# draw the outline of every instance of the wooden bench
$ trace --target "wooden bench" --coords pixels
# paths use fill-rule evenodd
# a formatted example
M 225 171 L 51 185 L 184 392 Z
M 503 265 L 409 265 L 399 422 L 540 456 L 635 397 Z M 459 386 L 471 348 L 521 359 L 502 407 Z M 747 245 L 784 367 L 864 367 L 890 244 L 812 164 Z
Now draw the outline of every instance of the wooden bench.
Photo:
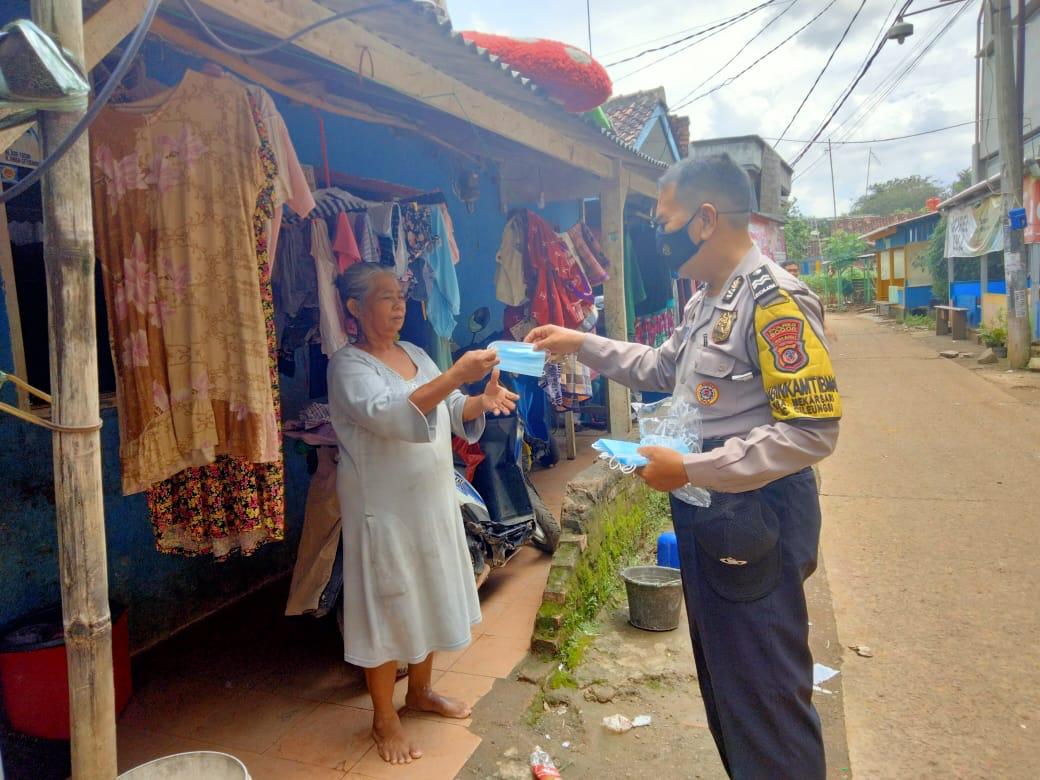
M 936 316 L 936 335 L 940 336 L 952 333 L 952 340 L 967 340 L 967 317 L 968 309 L 954 306 L 935 306 Z
M 887 300 L 879 300 L 875 300 L 875 312 L 877 316 L 884 317 L 890 316 L 891 302 Z

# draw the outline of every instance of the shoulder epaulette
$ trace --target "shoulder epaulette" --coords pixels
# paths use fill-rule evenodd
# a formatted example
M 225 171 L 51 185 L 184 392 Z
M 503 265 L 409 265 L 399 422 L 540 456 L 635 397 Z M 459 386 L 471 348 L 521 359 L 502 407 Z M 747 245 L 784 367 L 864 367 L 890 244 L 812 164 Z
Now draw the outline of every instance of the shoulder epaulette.
M 756 304 L 763 307 L 768 306 L 782 298 L 780 286 L 767 265 L 763 265 L 747 274 L 748 283 Z

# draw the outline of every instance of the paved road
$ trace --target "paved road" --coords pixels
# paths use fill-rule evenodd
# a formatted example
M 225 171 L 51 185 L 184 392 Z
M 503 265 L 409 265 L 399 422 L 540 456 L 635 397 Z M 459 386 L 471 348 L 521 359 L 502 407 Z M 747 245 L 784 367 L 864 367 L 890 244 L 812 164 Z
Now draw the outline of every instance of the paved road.
M 824 552 L 842 645 L 867 644 L 876 655 L 868 660 L 845 650 L 842 669 L 847 728 L 853 775 L 860 778 L 1040 778 L 1040 460 L 1040 411 L 957 362 L 942 359 L 925 343 L 860 316 L 834 316 L 836 369 L 846 405 L 838 452 L 824 464 Z

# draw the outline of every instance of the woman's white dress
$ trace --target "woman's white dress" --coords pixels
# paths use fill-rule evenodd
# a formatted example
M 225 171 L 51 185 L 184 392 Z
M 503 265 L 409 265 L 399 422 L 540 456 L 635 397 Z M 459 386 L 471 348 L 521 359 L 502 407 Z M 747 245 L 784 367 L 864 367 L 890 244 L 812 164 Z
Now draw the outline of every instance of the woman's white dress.
M 343 529 L 344 656 L 348 662 L 368 669 L 393 660 L 417 664 L 431 652 L 459 650 L 471 640 L 471 625 L 482 620 L 461 514 L 455 495 L 451 432 L 475 443 L 484 429 L 483 417 L 464 425 L 462 417 L 466 396 L 456 391 L 429 415 L 423 415 L 409 400 L 412 391 L 440 375 L 437 366 L 419 347 L 400 342 L 420 371 L 410 382 L 376 358 L 350 345 L 336 352 L 330 360 L 328 385 L 331 416 L 341 450 L 336 481 Z

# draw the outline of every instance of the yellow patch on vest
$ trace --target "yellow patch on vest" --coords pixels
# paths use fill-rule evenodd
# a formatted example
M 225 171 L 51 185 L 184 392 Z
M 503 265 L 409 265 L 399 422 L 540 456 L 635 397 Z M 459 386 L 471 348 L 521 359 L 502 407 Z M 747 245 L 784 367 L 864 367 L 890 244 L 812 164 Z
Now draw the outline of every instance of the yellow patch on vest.
M 755 330 L 764 390 L 770 402 L 773 416 L 778 421 L 801 419 L 838 419 L 842 416 L 841 400 L 829 354 L 799 306 L 786 291 L 779 291 L 779 299 L 770 306 L 755 306 Z

